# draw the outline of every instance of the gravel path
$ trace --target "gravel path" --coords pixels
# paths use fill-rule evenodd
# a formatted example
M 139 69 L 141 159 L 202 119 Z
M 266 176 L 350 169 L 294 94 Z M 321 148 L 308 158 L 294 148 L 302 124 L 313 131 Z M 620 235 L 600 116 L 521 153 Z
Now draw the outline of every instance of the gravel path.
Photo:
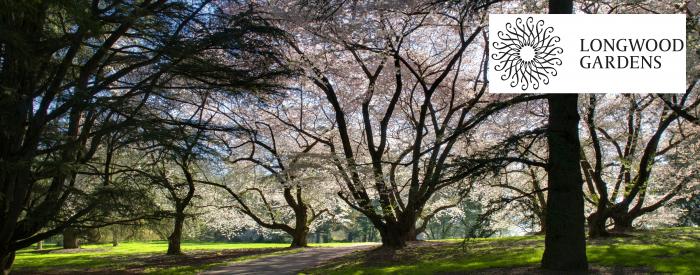
M 273 256 L 237 263 L 227 266 L 223 266 L 199 273 L 208 275 L 219 274 L 296 274 L 303 270 L 317 266 L 331 259 L 346 255 L 356 251 L 370 249 L 375 245 L 355 245 L 353 246 L 320 248 L 308 248 L 301 252 L 287 255 Z

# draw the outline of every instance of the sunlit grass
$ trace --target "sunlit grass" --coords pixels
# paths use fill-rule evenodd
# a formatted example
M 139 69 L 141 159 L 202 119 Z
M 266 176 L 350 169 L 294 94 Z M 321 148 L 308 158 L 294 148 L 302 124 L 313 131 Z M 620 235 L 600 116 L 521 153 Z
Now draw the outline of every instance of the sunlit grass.
M 488 238 L 469 239 L 462 247 L 463 240 L 455 239 L 428 242 L 424 245 L 398 251 L 387 259 L 374 257 L 374 254 L 358 253 L 336 260 L 331 264 L 320 269 L 309 271 L 315 274 L 430 274 L 446 272 L 461 272 L 492 268 L 518 267 L 522 266 L 533 267 L 538 265 L 543 252 L 543 236 L 528 236 L 524 237 Z M 637 232 L 634 237 L 614 238 L 589 241 L 587 252 L 590 263 L 595 266 L 613 266 L 644 267 L 655 272 L 668 272 L 680 274 L 700 274 L 700 228 L 671 228 L 647 232 Z M 68 253 L 57 250 L 50 253 L 38 253 L 31 249 L 18 251 L 15 268 L 36 271 L 53 269 L 68 270 L 90 269 L 95 270 L 122 270 L 130 266 L 141 265 L 138 261 L 140 256 L 149 255 L 163 255 L 167 249 L 167 242 L 125 242 L 114 248 L 111 244 L 85 245 L 78 252 Z M 302 250 L 283 250 L 263 254 L 243 256 L 218 262 L 199 264 L 182 264 L 177 266 L 157 267 L 147 267 L 143 272 L 154 274 L 191 274 L 220 265 L 274 255 L 296 253 Z M 185 242 L 182 246 L 185 253 L 197 251 L 217 251 L 235 249 L 248 249 L 285 248 L 290 246 L 286 243 L 241 243 Z M 313 247 L 335 247 L 361 244 L 359 243 L 325 243 L 310 245 Z M 60 248 L 47 246 L 49 250 Z
M 317 271 L 313 274 L 433 274 L 442 272 L 457 271 L 466 271 L 497 267 L 505 267 L 524 266 L 538 263 L 542 253 L 542 249 L 519 249 L 516 251 L 503 251 L 496 253 L 490 253 L 483 255 L 473 255 L 456 258 L 451 258 L 443 260 L 435 260 L 421 261 L 415 264 L 408 264 L 387 266 L 383 267 L 353 268 L 329 271 L 325 270 L 321 272 Z
M 528 236 L 469 240 L 464 247 L 460 244 L 464 241 L 456 239 L 435 242 L 439 245 L 413 247 L 399 251 L 388 260 L 376 260 L 377 256 L 371 253 L 357 253 L 335 261 L 325 267 L 308 271 L 314 274 L 431 274 L 447 272 L 463 272 L 491 268 L 501 268 L 527 266 L 532 267 L 539 265 L 544 249 L 544 236 Z M 610 266 L 645 267 L 656 272 L 668 272 L 676 274 L 700 274 L 700 228 L 672 228 L 648 232 L 639 232 L 633 237 L 603 239 L 589 242 L 587 252 L 589 262 L 595 266 Z
M 20 250 L 17 254 L 15 262 L 15 267 L 49 267 L 64 266 L 79 267 L 83 266 L 98 267 L 109 266 L 114 260 L 114 258 L 125 257 L 137 254 L 146 254 L 165 253 L 167 250 L 167 242 L 163 241 L 155 241 L 151 242 L 124 242 L 115 247 L 110 244 L 98 244 L 82 245 L 80 252 L 61 253 L 57 248 L 48 248 L 56 251 L 49 253 L 36 253 L 32 248 Z M 182 244 L 183 251 L 202 250 L 246 249 L 267 248 L 282 248 L 290 246 L 284 243 L 227 243 L 187 242 Z

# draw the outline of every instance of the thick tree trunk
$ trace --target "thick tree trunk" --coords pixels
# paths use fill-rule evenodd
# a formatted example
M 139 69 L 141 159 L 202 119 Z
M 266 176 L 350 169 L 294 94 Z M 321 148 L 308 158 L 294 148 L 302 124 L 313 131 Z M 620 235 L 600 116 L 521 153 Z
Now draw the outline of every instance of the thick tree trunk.
M 397 249 L 402 248 L 406 246 L 406 241 L 408 238 L 406 233 L 402 234 L 396 227 L 391 227 L 393 228 L 388 228 L 380 231 L 382 246 L 386 248 Z
M 618 233 L 623 233 L 632 231 L 633 229 L 632 223 L 636 217 L 632 215 L 628 214 L 623 214 L 625 215 L 615 216 L 612 217 L 614 222 L 613 232 Z
M 299 229 L 294 231 L 292 235 L 293 239 L 291 245 L 292 248 L 301 247 L 307 247 L 308 245 L 307 237 L 308 235 L 308 231 L 309 231 L 308 227 L 304 227 L 306 228 Z
M 382 246 L 386 248 L 396 249 L 400 249 L 405 247 L 408 239 L 415 238 L 415 226 L 412 227 L 410 226 L 411 222 L 405 221 L 403 222 L 393 223 L 389 223 L 384 226 L 379 230 L 381 238 Z
M 308 223 L 309 217 L 308 213 L 309 211 L 308 207 L 302 202 L 299 195 L 299 199 L 296 203 L 296 207 L 293 208 L 295 215 L 295 226 L 292 231 L 287 233 L 291 235 L 293 240 L 292 239 L 291 247 L 307 247 L 308 243 L 307 239 L 309 231 Z M 292 199 L 287 200 L 290 205 L 295 205 Z M 297 194 L 300 195 L 300 193 Z
M 79 239 L 79 232 L 77 229 L 68 227 L 70 228 L 66 228 L 63 232 L 63 248 L 66 249 L 75 249 L 80 248 Z
M 595 238 L 606 237 L 610 236 L 610 235 L 606 228 L 606 223 L 607 217 L 601 213 L 595 212 L 589 215 L 587 219 L 588 223 L 588 234 L 589 238 Z
M 584 205 L 582 188 L 583 182 L 580 167 L 580 143 L 578 133 L 578 123 L 580 119 L 577 108 L 578 95 L 553 94 L 548 98 L 549 106 L 549 120 L 548 143 L 549 152 L 548 191 L 546 218 L 546 226 L 545 249 L 541 264 L 542 268 L 550 270 L 571 271 L 584 271 L 588 269 L 586 253 Z M 568 3 L 568 10 L 571 11 L 571 1 L 550 1 L 550 13 L 563 13 L 561 5 Z M 552 7 L 559 5 L 556 9 Z
M 167 255 L 178 255 L 182 254 L 181 247 L 181 241 L 185 217 L 183 213 L 178 213 L 175 217 L 174 230 L 168 238 L 168 246 Z
M 9 251 L 4 250 L 0 251 L 0 267 L 2 271 L 2 275 L 9 275 L 15 258 L 15 252 L 13 251 Z
M 43 248 L 43 240 L 38 242 L 37 243 L 35 249 L 36 250 L 42 250 Z
M 416 229 L 415 223 L 413 223 L 413 225 L 409 227 L 408 232 L 408 233 L 406 236 L 406 241 L 416 241 L 418 240 L 417 236 L 421 233 Z

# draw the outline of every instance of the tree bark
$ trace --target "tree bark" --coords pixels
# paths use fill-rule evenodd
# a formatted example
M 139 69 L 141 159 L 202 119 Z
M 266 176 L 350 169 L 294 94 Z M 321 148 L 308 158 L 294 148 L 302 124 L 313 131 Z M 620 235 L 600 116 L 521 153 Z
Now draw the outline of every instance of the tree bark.
M 628 232 L 633 230 L 633 228 L 632 224 L 636 216 L 634 215 L 626 214 L 622 214 L 624 215 L 613 216 L 612 218 L 614 222 L 614 226 L 612 230 L 613 232 L 618 233 L 623 233 Z
M 565 95 L 553 94 L 548 98 L 549 108 L 549 129 L 548 134 L 549 164 L 548 179 L 549 183 L 547 203 L 545 249 L 541 264 L 542 269 L 566 271 L 586 271 L 588 267 L 586 254 L 584 204 L 582 187 L 583 183 L 580 167 L 580 143 L 578 133 L 578 123 L 580 119 L 577 108 L 578 95 Z M 570 13 L 572 8 L 572 1 L 558 1 L 550 0 L 550 13 Z
M 589 215 L 587 219 L 588 223 L 588 234 L 590 238 L 595 238 L 606 237 L 610 236 L 610 235 L 606 228 L 606 224 L 607 217 L 603 213 L 595 212 Z
M 408 230 L 402 228 L 398 226 L 394 225 L 395 226 L 386 226 L 384 229 L 380 230 L 381 241 L 382 243 L 382 247 L 386 248 L 395 249 L 400 249 L 406 247 L 406 241 L 408 238 Z
M 0 267 L 2 270 L 2 275 L 9 275 L 15 258 L 15 251 L 9 250 L 1 250 L 0 253 Z
M 417 241 L 417 236 L 422 232 L 419 232 L 416 228 L 415 223 L 411 224 L 413 225 L 409 225 L 408 232 L 408 233 L 406 236 L 406 241 Z
M 112 232 L 112 243 L 113 247 L 114 247 L 118 246 L 119 242 L 118 241 L 118 233 L 116 229 L 113 229 Z
M 66 228 L 63 232 L 63 248 L 66 249 L 75 249 L 80 248 L 79 237 L 79 232 L 77 229 L 68 227 L 70 228 Z
M 301 247 L 307 247 L 308 245 L 307 236 L 308 238 L 308 231 L 309 233 L 308 227 L 304 228 L 300 228 L 294 231 L 292 235 L 293 239 L 290 247 L 294 248 Z
M 387 223 L 380 227 L 380 233 L 382 245 L 383 247 L 393 249 L 400 249 L 405 247 L 408 240 L 415 239 L 415 218 L 405 217 L 397 222 L 391 222 Z
M 286 200 L 288 204 L 292 206 L 295 216 L 295 225 L 292 231 L 287 233 L 292 234 L 293 241 L 292 239 L 291 247 L 307 247 L 308 243 L 307 239 L 309 231 L 308 225 L 317 217 L 309 217 L 309 209 L 307 205 L 303 202 L 302 197 L 301 188 L 297 186 L 296 191 L 296 195 L 297 200 L 295 201 L 291 195 L 286 196 Z M 292 193 L 286 193 L 287 195 Z
M 168 238 L 168 246 L 167 255 L 178 255 L 182 254 L 181 247 L 181 240 L 183 228 L 185 217 L 184 213 L 178 211 L 175 217 L 174 230 Z
M 37 242 L 35 250 L 42 250 L 43 248 L 43 240 L 38 242 Z

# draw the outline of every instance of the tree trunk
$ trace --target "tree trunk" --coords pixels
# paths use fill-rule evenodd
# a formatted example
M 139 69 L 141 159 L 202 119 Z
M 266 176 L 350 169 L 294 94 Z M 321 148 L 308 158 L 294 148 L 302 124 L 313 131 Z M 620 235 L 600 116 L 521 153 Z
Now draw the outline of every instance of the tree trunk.
M 77 229 L 68 227 L 70 228 L 66 228 L 63 232 L 63 248 L 66 249 L 75 249 L 80 248 L 79 239 L 79 232 Z
M 397 249 L 402 248 L 406 246 L 406 241 L 407 237 L 400 234 L 395 230 L 389 229 L 380 230 L 382 246 L 386 248 Z
M 35 250 L 42 250 L 43 248 L 43 240 L 38 242 L 37 242 Z
M 305 227 L 300 229 L 296 230 L 291 234 L 293 238 L 292 242 L 290 247 L 294 248 L 301 247 L 307 247 L 308 245 L 307 237 L 308 235 L 308 227 Z
M 584 271 L 588 269 L 586 253 L 584 205 L 582 186 L 583 182 L 580 167 L 580 143 L 578 133 L 579 116 L 577 107 L 578 95 L 553 94 L 548 97 L 549 109 L 549 117 L 548 144 L 549 151 L 548 192 L 546 216 L 546 226 L 545 249 L 541 264 L 543 269 L 565 271 Z M 571 12 L 572 1 L 556 1 L 550 0 L 550 13 L 567 13 Z
M 416 241 L 418 240 L 417 235 L 421 233 L 416 230 L 416 227 L 414 222 L 409 228 L 408 230 L 408 234 L 406 236 L 406 241 Z
M 119 245 L 118 238 L 118 233 L 116 229 L 113 229 L 112 232 L 112 243 L 113 247 L 115 247 Z
M 168 246 L 167 255 L 178 255 L 182 254 L 181 247 L 181 240 L 183 228 L 185 217 L 184 213 L 177 213 L 175 217 L 174 230 L 168 238 Z
M 628 214 L 623 214 L 625 215 L 615 216 L 612 217 L 614 222 L 613 232 L 618 233 L 623 233 L 628 232 L 633 230 L 633 228 L 632 224 L 634 220 L 636 217 L 632 215 Z
M 9 275 L 15 258 L 15 251 L 3 250 L 4 251 L 0 251 L 0 268 L 2 268 L 2 275 Z
M 380 234 L 381 238 L 382 246 L 386 248 L 396 249 L 405 248 L 407 240 L 409 240 L 412 233 L 407 223 L 388 223 L 380 229 Z
M 587 219 L 588 223 L 588 227 L 589 233 L 588 231 L 589 238 L 594 238 L 607 237 L 610 235 L 606 228 L 606 224 L 607 217 L 601 213 L 595 212 L 589 215 Z
M 295 225 L 292 231 L 286 232 L 292 236 L 292 242 L 290 247 L 307 247 L 308 243 L 307 239 L 309 231 L 308 223 L 309 223 L 308 207 L 302 202 L 301 197 L 299 192 L 297 194 L 299 199 L 298 200 L 295 207 L 293 207 L 294 212 L 295 216 Z M 290 198 L 287 201 L 289 205 L 294 205 L 294 200 Z M 300 192 L 300 189 L 296 189 Z

